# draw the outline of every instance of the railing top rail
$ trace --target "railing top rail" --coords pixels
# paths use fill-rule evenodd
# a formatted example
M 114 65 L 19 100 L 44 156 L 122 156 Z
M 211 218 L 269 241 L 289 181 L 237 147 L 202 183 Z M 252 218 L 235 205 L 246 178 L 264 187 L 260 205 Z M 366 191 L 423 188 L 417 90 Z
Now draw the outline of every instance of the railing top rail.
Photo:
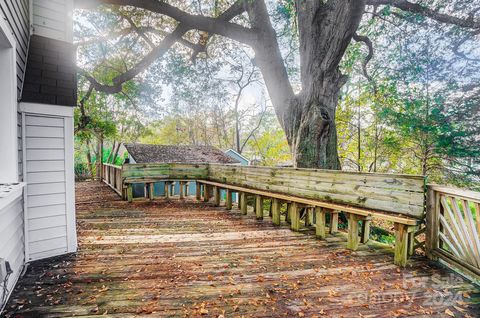
M 108 166 L 118 169 L 122 169 L 122 166 L 120 166 L 108 163 L 103 163 L 104 166 Z
M 338 170 L 319 169 L 309 168 L 298 168 L 288 167 L 266 166 L 256 166 L 250 165 L 252 166 L 240 166 L 241 167 L 247 167 L 250 169 L 273 169 L 295 171 L 302 171 L 317 172 L 334 173 L 355 175 L 378 176 L 392 177 L 393 178 L 395 177 L 410 178 L 418 180 L 424 180 L 425 178 L 423 175 L 405 174 L 385 173 L 367 172 L 350 171 Z M 229 164 L 209 163 L 210 166 L 238 166 L 240 165 L 233 164 Z
M 478 192 L 457 188 L 444 186 L 440 185 L 432 184 L 428 184 L 428 188 L 434 191 L 453 196 L 460 197 L 470 200 L 478 202 L 480 202 L 480 192 Z

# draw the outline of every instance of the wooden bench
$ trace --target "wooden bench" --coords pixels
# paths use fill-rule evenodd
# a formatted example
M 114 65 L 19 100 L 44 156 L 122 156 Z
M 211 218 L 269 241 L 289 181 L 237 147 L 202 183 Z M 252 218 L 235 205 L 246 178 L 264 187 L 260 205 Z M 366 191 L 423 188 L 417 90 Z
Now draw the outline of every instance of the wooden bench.
M 304 207 L 315 213 L 315 225 L 317 238 L 324 239 L 326 235 L 326 214 L 330 214 L 330 222 L 329 229 L 331 234 L 338 232 L 338 214 L 342 212 L 347 213 L 348 226 L 347 249 L 357 250 L 360 242 L 367 243 L 370 231 L 370 223 L 372 219 L 380 219 L 395 222 L 395 250 L 394 263 L 401 266 L 406 266 L 408 255 L 413 255 L 414 232 L 421 221 L 417 219 L 400 214 L 388 213 L 376 210 L 356 207 L 343 204 L 331 203 L 317 200 L 239 186 L 206 180 L 197 180 L 197 199 L 201 199 L 201 189 L 203 185 L 204 201 L 210 200 L 209 192 L 211 192 L 209 188 L 213 188 L 214 203 L 217 207 L 220 203 L 219 189 L 225 189 L 227 193 L 226 200 L 226 206 L 228 210 L 232 209 L 232 193 L 236 192 L 240 194 L 239 208 L 243 214 L 247 214 L 247 195 L 255 196 L 254 210 L 257 219 L 263 219 L 263 199 L 267 198 L 272 200 L 272 220 L 275 225 L 280 225 L 280 202 L 288 203 L 287 218 L 293 231 L 299 231 L 301 227 L 300 222 L 300 208 Z M 360 220 L 362 224 L 362 230 L 360 236 L 358 224 Z

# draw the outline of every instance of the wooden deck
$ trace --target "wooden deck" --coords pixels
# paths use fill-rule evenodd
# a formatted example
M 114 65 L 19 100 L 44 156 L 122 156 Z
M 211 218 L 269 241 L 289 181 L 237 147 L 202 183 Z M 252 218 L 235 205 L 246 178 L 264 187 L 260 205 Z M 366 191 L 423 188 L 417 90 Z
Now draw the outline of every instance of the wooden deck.
M 211 204 L 180 200 L 129 203 L 120 200 L 108 186 L 100 183 L 78 183 L 77 188 L 77 207 L 79 242 L 79 253 L 32 263 L 18 285 L 7 307 L 6 317 L 51 317 L 103 315 L 113 317 L 163 316 L 192 317 L 400 317 L 408 316 L 479 317 L 480 289 L 464 281 L 458 276 L 419 257 L 414 257 L 407 268 L 401 269 L 392 264 L 393 254 L 392 250 L 373 243 L 352 252 L 345 249 L 345 236 L 341 233 L 324 241 L 315 240 L 313 233 L 297 233 L 290 231 L 286 225 L 279 228 L 272 225 L 271 220 L 256 221 L 254 215 L 243 216 L 236 210 L 228 212 Z

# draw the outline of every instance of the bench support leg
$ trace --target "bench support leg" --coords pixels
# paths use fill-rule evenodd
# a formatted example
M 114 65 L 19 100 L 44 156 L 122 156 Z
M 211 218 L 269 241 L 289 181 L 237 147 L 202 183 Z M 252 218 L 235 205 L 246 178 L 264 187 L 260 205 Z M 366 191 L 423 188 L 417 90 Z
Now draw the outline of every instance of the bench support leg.
M 169 182 L 165 182 L 164 185 L 164 195 L 166 199 L 169 199 L 170 195 L 170 187 Z
M 415 233 L 417 230 L 417 226 L 410 226 L 408 229 L 408 255 L 411 256 L 414 254 L 415 237 Z
M 204 185 L 204 194 L 203 198 L 204 202 L 209 202 L 210 198 L 210 195 L 209 191 L 210 189 L 209 185 L 205 184 Z
M 361 243 L 366 243 L 369 241 L 370 229 L 371 222 L 371 218 L 367 217 L 363 220 L 362 224 L 361 241 Z
M 201 183 L 197 182 L 196 183 L 196 200 L 200 201 L 201 199 Z
M 148 187 L 149 193 L 148 191 L 149 195 L 148 196 L 150 201 L 152 201 L 154 198 L 154 183 L 152 182 L 153 183 L 149 183 Z
M 406 266 L 408 254 L 408 228 L 405 224 L 395 223 L 394 228 L 395 226 L 395 245 L 394 264 L 402 267 Z
M 216 186 L 215 185 L 213 189 L 214 200 L 214 204 L 217 208 L 220 204 L 220 189 Z
M 300 229 L 300 208 L 299 210 L 298 205 L 296 202 L 292 202 L 290 206 L 291 228 L 294 231 L 299 231 Z
M 325 222 L 326 224 L 325 215 L 325 211 L 320 207 L 315 207 L 315 214 L 316 222 L 315 227 L 316 225 L 316 234 L 317 238 L 321 239 L 325 239 L 326 235 Z
M 127 198 L 128 202 L 132 202 L 133 200 L 133 188 L 132 184 L 128 184 L 127 187 Z
M 280 225 L 280 203 L 278 199 L 273 197 L 271 205 L 272 216 L 272 220 L 274 225 Z
M 185 197 L 185 191 L 184 193 L 185 187 L 185 182 L 180 181 L 179 184 L 179 197 L 180 199 L 184 199 Z
M 226 189 L 226 208 L 227 210 L 231 210 L 232 208 L 232 191 L 230 189 Z
M 348 218 L 348 231 L 347 248 L 355 251 L 356 249 L 357 251 L 359 243 L 358 226 L 358 220 L 359 222 L 358 216 L 352 213 L 349 213 Z
M 338 233 L 338 216 L 339 212 L 337 211 L 333 211 L 331 212 L 330 223 L 330 230 L 329 228 L 330 234 Z
M 247 215 L 247 206 L 248 208 L 247 201 L 247 194 L 245 192 L 241 192 L 240 195 L 241 212 L 243 215 Z
M 285 218 L 287 223 L 290 224 L 291 224 L 291 215 L 292 203 L 290 202 L 291 203 L 287 203 L 287 205 L 286 218 Z
M 256 218 L 260 220 L 263 219 L 263 200 L 262 196 L 258 195 L 256 195 L 255 202 L 255 208 Z

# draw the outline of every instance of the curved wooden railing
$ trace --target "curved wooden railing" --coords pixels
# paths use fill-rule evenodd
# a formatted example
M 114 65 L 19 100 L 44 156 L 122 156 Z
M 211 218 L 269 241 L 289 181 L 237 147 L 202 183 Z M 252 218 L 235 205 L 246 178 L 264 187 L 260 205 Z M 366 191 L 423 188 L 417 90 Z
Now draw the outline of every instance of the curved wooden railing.
M 472 276 L 476 279 L 480 279 L 480 193 L 466 190 L 435 185 L 428 185 L 428 205 L 426 223 L 427 232 L 426 241 L 427 255 L 432 259 L 439 260 Z
M 111 164 L 105 163 L 103 165 L 103 172 L 102 177 L 104 182 L 108 185 L 116 192 L 121 196 L 122 196 L 123 189 L 122 168 L 123 167 Z

